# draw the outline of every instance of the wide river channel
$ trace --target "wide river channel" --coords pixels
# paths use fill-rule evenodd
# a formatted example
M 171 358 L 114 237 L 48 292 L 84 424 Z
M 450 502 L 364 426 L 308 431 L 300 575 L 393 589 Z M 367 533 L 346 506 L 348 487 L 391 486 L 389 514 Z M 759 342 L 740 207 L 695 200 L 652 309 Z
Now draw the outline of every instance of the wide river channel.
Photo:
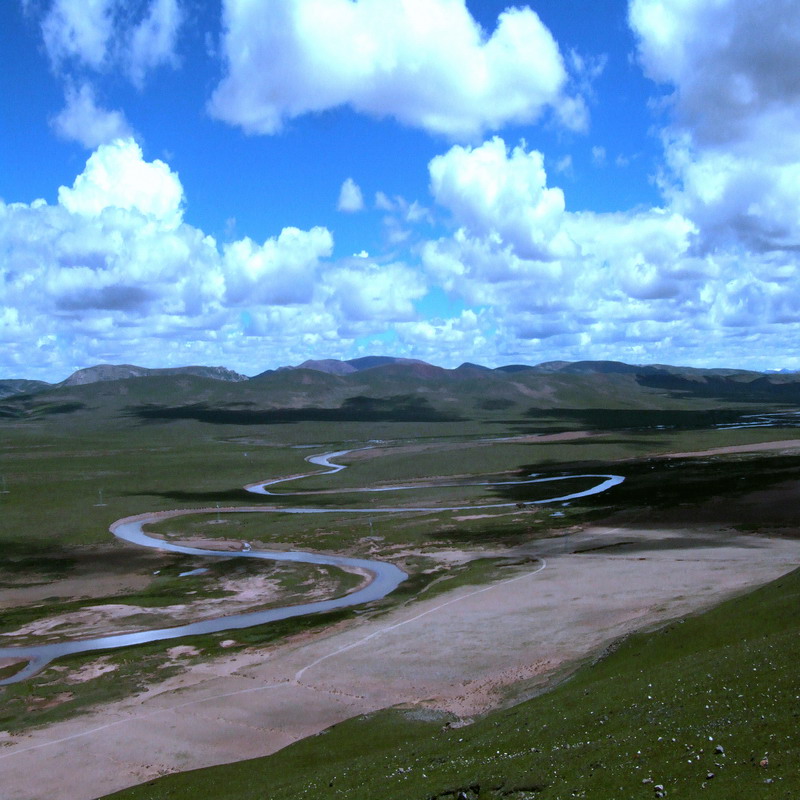
M 159 512 L 116 521 L 110 529 L 115 537 L 137 545 L 188 555 L 221 558 L 252 558 L 326 565 L 369 575 L 369 581 L 356 590 L 332 599 L 208 619 L 177 626 L 129 633 L 27 646 L 0 648 L 0 659 L 26 660 L 25 667 L 10 677 L 0 681 L 0 686 L 22 681 L 37 673 L 53 660 L 63 656 L 106 650 L 200 634 L 208 634 L 250 627 L 274 621 L 364 604 L 385 597 L 407 578 L 407 574 L 394 565 L 379 561 L 301 551 L 287 552 L 264 550 L 223 551 L 184 546 L 148 536 L 142 528 L 160 518 Z M 481 482 L 450 484 L 437 482 L 436 487 L 519 485 L 561 481 L 578 478 L 597 479 L 597 483 L 583 491 L 524 503 L 530 505 L 569 501 L 603 492 L 624 481 L 623 476 L 582 474 L 545 478 L 530 477 L 526 480 Z M 417 511 L 454 511 L 511 507 L 519 504 L 505 503 L 443 507 L 397 507 L 342 509 L 303 507 L 284 507 L 259 510 L 229 509 L 208 513 L 269 513 L 310 514 L 355 513 L 375 514 Z M 351 449 L 307 457 L 306 461 L 326 470 L 252 484 L 245 487 L 249 492 L 262 495 L 274 495 L 266 487 L 310 476 L 337 473 L 347 466 L 333 463 L 332 459 L 345 456 Z M 418 489 L 420 485 L 351 489 L 347 492 L 379 492 Z M 204 513 L 196 509 L 188 509 L 185 514 Z M 281 497 L 292 496 L 287 492 L 280 492 Z

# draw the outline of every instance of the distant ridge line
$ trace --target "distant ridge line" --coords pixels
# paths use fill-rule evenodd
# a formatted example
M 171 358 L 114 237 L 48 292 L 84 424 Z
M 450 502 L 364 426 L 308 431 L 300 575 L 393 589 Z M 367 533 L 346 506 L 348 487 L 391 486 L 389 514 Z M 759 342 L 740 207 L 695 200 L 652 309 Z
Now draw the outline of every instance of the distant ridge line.
M 126 364 L 120 365 L 103 364 L 78 370 L 56 386 L 76 386 L 100 382 L 122 380 L 132 378 L 165 375 L 190 375 L 225 381 L 236 382 L 248 380 L 246 376 L 224 367 L 191 366 L 170 368 L 149 368 Z
M 244 382 L 278 373 L 310 371 L 343 378 L 348 376 L 375 370 L 388 370 L 398 376 L 408 369 L 408 376 L 422 378 L 439 374 L 468 375 L 486 374 L 511 375 L 518 373 L 549 375 L 624 375 L 702 380 L 708 377 L 741 379 L 763 377 L 776 380 L 793 380 L 800 372 L 796 370 L 778 369 L 760 371 L 732 368 L 705 368 L 674 366 L 661 364 L 635 365 L 610 360 L 552 361 L 532 365 L 517 363 L 491 367 L 467 361 L 453 369 L 443 368 L 418 359 L 388 356 L 364 356 L 348 360 L 332 359 L 309 359 L 297 365 L 289 365 L 266 370 L 250 377 L 222 366 L 194 366 L 150 368 L 127 364 L 100 364 L 78 370 L 62 381 L 53 383 L 22 378 L 0 379 L 0 399 L 22 393 L 33 393 L 54 387 L 72 387 L 96 383 L 159 376 L 192 376 L 226 382 Z

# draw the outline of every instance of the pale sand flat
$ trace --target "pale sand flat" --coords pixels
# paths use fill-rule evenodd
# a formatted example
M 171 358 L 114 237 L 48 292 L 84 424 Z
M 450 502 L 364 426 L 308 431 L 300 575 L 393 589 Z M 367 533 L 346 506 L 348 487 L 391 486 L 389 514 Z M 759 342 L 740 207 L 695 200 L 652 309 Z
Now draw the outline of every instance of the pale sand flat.
M 469 717 L 494 706 L 511 690 L 521 697 L 546 684 L 567 665 L 584 659 L 628 632 L 683 615 L 770 580 L 800 565 L 800 542 L 713 530 L 642 530 L 595 528 L 567 538 L 531 543 L 527 551 L 543 554 L 545 564 L 513 569 L 503 583 L 465 588 L 402 608 L 375 620 L 360 620 L 262 651 L 243 651 L 187 668 L 187 672 L 153 685 L 141 695 L 104 706 L 81 717 L 0 740 L 0 768 L 4 800 L 88 800 L 162 774 L 265 755 L 349 717 L 402 703 L 422 703 Z M 591 549 L 618 541 L 648 543 L 692 539 L 692 548 L 564 554 L 565 548 Z

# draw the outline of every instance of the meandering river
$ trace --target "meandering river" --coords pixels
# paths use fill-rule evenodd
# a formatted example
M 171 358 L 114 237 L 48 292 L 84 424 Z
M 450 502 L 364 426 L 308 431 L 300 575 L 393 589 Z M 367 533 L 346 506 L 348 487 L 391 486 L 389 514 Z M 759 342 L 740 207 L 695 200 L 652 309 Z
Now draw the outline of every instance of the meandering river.
M 407 578 L 407 574 L 394 565 L 379 561 L 301 551 L 289 552 L 250 549 L 235 553 L 184 546 L 148 536 L 142 527 L 159 519 L 159 512 L 116 521 L 110 529 L 114 536 L 137 545 L 188 555 L 222 558 L 241 557 L 326 565 L 370 575 L 369 581 L 353 592 L 327 600 L 219 617 L 171 627 L 37 645 L 0 648 L 0 659 L 22 659 L 27 662 L 24 668 L 1 682 L 0 686 L 22 681 L 37 673 L 53 660 L 63 656 L 106 650 L 200 634 L 208 634 L 250 627 L 274 621 L 364 604 L 385 597 Z M 625 480 L 622 476 L 584 474 L 554 477 L 539 477 L 532 475 L 526 480 L 462 483 L 437 483 L 435 487 L 470 486 L 504 486 L 554 482 L 578 478 L 599 479 L 598 483 L 585 490 L 525 503 L 531 505 L 569 501 L 603 492 Z M 341 509 L 305 507 L 284 507 L 252 511 L 256 513 L 324 514 L 343 512 L 373 514 L 419 511 L 454 511 L 511 507 L 518 503 L 505 503 L 442 507 L 396 507 Z M 266 488 L 309 476 L 336 473 L 347 467 L 332 461 L 354 451 L 342 450 L 308 457 L 306 461 L 327 470 L 252 484 L 244 488 L 255 494 L 274 495 Z M 348 489 L 348 493 L 397 491 L 419 489 L 419 485 Z M 207 513 L 242 513 L 251 509 L 230 509 L 220 512 L 215 509 Z M 196 509 L 188 509 L 185 514 L 204 513 Z M 286 497 L 295 493 L 283 492 L 279 496 Z

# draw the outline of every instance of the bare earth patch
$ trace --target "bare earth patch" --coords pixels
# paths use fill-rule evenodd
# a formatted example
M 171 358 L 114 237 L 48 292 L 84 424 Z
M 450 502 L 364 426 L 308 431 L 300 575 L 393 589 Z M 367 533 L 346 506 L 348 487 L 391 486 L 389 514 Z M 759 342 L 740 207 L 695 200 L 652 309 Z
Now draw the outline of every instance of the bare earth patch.
M 17 639 L 28 641 L 34 639 L 58 640 L 72 638 L 80 638 L 141 630 L 165 625 L 174 626 L 185 622 L 234 614 L 246 610 L 250 610 L 281 599 L 279 582 L 265 576 L 256 575 L 245 578 L 220 579 L 219 587 L 233 594 L 219 598 L 204 598 L 195 601 L 151 608 L 129 604 L 117 604 L 111 603 L 85 607 L 79 610 L 37 620 L 5 634 L 0 634 L 0 642 L 12 642 Z M 322 580 L 316 590 L 321 593 L 330 588 Z
M 55 598 L 69 600 L 92 596 L 110 596 L 126 594 L 144 589 L 151 580 L 152 572 L 162 566 L 162 558 L 159 554 L 142 550 L 133 551 L 126 545 L 116 542 L 105 545 L 96 545 L 91 548 L 78 548 L 66 554 L 76 560 L 76 565 L 67 575 L 56 577 L 45 575 L 26 575 L 25 584 L 33 577 L 35 582 L 30 585 L 6 585 L 2 589 L 2 606 L 8 608 L 30 605 Z
M 164 606 L 148 607 L 125 603 L 108 603 L 86 606 L 78 610 L 36 620 L 7 633 L 0 633 L 0 646 L 13 645 L 19 640 L 25 643 L 81 638 L 130 632 L 160 627 L 173 626 L 198 620 L 221 617 L 281 604 L 287 600 L 287 595 L 279 580 L 265 575 L 252 575 L 244 577 L 236 576 L 220 578 L 214 587 L 230 593 L 224 597 L 194 599 L 188 596 L 185 602 Z M 338 584 L 336 580 L 321 576 L 298 586 L 304 602 L 326 599 L 337 594 Z M 240 550 L 242 543 L 197 539 L 182 540 L 181 544 L 209 549 Z M 356 570 L 350 571 L 363 579 L 351 592 L 371 579 L 367 572 Z M 297 602 L 293 596 L 288 602 Z
M 81 683 L 92 680 L 105 674 L 116 671 L 119 665 L 111 663 L 109 657 L 101 657 L 82 666 L 80 669 L 69 671 L 68 675 L 64 678 L 64 682 L 68 684 L 74 684 Z M 57 666 L 52 669 L 67 671 L 66 667 Z
M 792 540 L 744 535 L 716 528 L 661 528 L 645 529 L 598 528 L 522 547 L 516 555 L 540 554 L 542 561 L 510 570 L 503 582 L 460 589 L 406 606 L 375 619 L 361 619 L 263 650 L 244 649 L 209 662 L 191 665 L 179 675 L 152 683 L 144 693 L 100 708 L 81 717 L 11 737 L 0 753 L 4 795 L 9 800 L 86 800 L 170 772 L 265 755 L 349 717 L 398 704 L 436 707 L 469 718 L 513 697 L 525 697 L 564 676 L 568 670 L 628 632 L 679 617 L 782 575 L 800 564 L 800 543 Z

